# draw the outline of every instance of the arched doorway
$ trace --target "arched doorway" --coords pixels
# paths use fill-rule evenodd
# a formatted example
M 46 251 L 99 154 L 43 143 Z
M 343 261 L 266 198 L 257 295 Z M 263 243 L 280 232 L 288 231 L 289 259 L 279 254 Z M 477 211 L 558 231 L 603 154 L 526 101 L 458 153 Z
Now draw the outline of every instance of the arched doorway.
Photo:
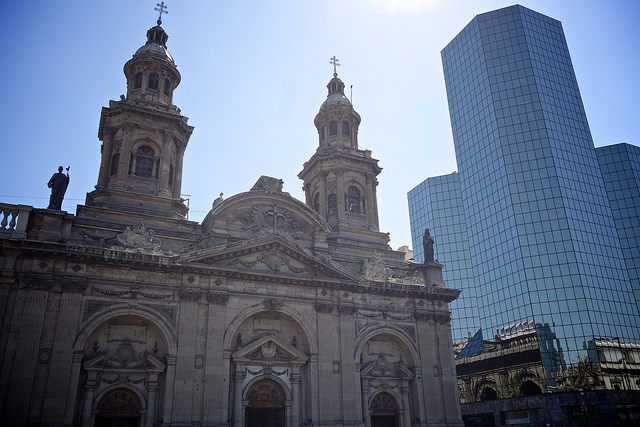
M 376 395 L 372 400 L 370 406 L 371 427 L 398 427 L 398 405 L 396 400 L 390 393 L 383 392 Z
M 260 380 L 252 385 L 248 390 L 246 396 L 247 404 L 245 408 L 245 427 L 285 427 L 285 394 L 282 388 L 276 382 L 269 380 Z
M 119 388 L 105 394 L 99 402 L 97 406 L 98 413 L 96 414 L 94 427 L 139 427 L 141 403 L 138 397 L 133 391 L 123 388 Z

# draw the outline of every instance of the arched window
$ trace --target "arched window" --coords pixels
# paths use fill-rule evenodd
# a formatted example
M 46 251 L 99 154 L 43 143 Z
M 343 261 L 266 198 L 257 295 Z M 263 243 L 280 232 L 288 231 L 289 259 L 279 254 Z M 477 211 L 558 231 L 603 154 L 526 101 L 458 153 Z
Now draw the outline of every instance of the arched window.
M 348 122 L 347 121 L 343 121 L 342 124 L 342 135 L 345 136 L 349 136 L 350 130 L 349 132 L 350 127 Z
M 164 82 L 164 94 L 168 96 L 169 96 L 170 92 L 170 81 L 167 79 L 165 79 Z
M 135 76 L 134 81 L 134 89 L 140 89 L 142 86 L 143 75 L 142 72 L 138 72 Z
M 158 76 L 156 73 L 152 73 L 149 75 L 148 82 L 148 88 L 150 89 L 157 90 L 158 88 Z
M 138 176 L 148 178 L 152 178 L 153 174 L 153 168 L 154 152 L 152 148 L 148 146 L 144 145 L 138 148 L 136 152 L 135 175 Z
M 113 155 L 111 162 L 110 172 L 110 176 L 114 176 L 117 175 L 118 170 L 118 166 L 120 158 L 120 155 L 121 154 L 117 153 Z
M 337 213 L 337 198 L 335 194 L 330 194 L 328 197 L 328 213 L 330 214 Z
M 333 121 L 330 122 L 330 127 L 329 136 L 337 136 L 337 122 Z
M 313 209 L 317 212 L 319 212 L 320 208 L 319 204 L 319 200 L 320 196 L 319 193 L 316 193 L 313 200 Z
M 358 188 L 354 186 L 348 187 L 347 200 L 347 210 L 352 213 L 359 214 L 361 213 L 361 207 L 360 192 Z

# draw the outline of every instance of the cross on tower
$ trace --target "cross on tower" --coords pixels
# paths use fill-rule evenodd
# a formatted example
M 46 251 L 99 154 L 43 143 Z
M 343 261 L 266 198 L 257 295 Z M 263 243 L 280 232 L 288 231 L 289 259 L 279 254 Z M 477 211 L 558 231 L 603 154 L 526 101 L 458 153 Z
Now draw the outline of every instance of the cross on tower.
M 162 14 L 168 14 L 168 11 L 166 11 L 167 7 L 163 2 L 157 4 L 158 7 L 154 8 L 154 10 L 159 12 L 159 17 L 157 22 L 159 26 L 162 22 L 161 17 L 162 19 Z
M 334 77 L 337 77 L 337 71 L 336 67 L 339 66 L 340 66 L 339 61 L 339 60 L 334 56 L 330 58 L 330 64 L 332 64 L 334 68 Z

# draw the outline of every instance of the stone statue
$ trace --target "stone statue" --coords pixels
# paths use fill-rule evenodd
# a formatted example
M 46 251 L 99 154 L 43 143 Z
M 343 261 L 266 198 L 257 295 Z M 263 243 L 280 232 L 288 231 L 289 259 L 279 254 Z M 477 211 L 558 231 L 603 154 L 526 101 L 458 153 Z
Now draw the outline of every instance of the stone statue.
M 67 189 L 70 177 L 69 176 L 69 171 L 70 167 L 66 167 L 66 176 L 63 172 L 63 166 L 59 166 L 58 172 L 53 174 L 47 185 L 51 190 L 50 201 L 48 209 L 52 209 L 61 210 L 62 202 Z
M 428 228 L 426 228 L 423 237 L 424 260 L 425 263 L 431 261 L 429 262 L 434 262 L 434 240 L 430 233 Z

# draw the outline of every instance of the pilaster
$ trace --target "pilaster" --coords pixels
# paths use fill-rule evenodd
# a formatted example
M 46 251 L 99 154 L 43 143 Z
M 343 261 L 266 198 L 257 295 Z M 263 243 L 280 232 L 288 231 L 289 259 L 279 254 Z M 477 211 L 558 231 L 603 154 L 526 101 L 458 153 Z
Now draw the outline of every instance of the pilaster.
M 60 302 L 59 314 L 51 358 L 50 367 L 43 414 L 43 421 L 62 424 L 64 420 L 66 399 L 68 395 L 69 384 L 69 376 L 73 363 L 73 346 L 75 341 L 83 297 L 82 292 L 85 288 L 85 287 L 74 287 L 72 292 L 63 292 Z
M 182 301 L 180 308 L 180 313 L 176 372 L 174 386 L 174 404 L 172 422 L 191 422 L 191 417 L 192 404 L 194 396 L 194 367 L 196 352 L 196 340 L 198 313 L 198 303 L 194 301 Z

